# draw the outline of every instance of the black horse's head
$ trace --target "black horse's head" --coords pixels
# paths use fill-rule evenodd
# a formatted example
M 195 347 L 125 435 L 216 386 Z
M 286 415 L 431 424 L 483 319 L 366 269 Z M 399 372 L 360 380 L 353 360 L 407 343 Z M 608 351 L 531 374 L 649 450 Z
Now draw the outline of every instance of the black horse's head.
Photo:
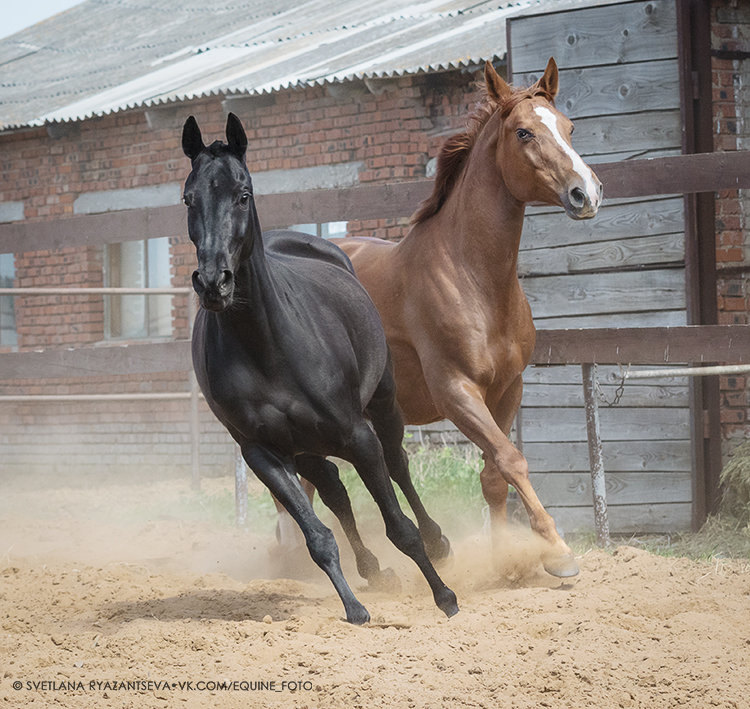
M 260 228 L 254 204 L 251 179 L 245 163 L 247 140 L 245 132 L 238 118 L 230 112 L 226 126 L 227 144 L 217 141 L 209 146 L 204 145 L 199 127 L 194 117 L 190 116 L 184 124 L 182 138 L 183 151 L 191 159 L 192 169 L 184 186 L 184 201 L 188 209 L 188 231 L 190 239 L 196 246 L 198 266 L 192 277 L 193 286 L 204 308 L 217 312 L 225 310 L 232 305 L 239 266 L 250 256 L 256 239 L 260 239 Z

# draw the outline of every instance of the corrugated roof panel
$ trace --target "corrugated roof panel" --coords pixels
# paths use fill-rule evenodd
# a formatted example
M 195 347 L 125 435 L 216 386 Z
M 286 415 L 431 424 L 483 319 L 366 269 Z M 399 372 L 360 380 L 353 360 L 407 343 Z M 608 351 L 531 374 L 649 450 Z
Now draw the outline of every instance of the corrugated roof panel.
M 218 7 L 200 0 L 151 0 L 142 4 L 135 0 L 90 0 L 0 42 L 0 129 L 78 120 L 140 106 L 222 93 L 264 93 L 292 86 L 321 84 L 365 77 L 383 77 L 454 68 L 506 55 L 505 19 L 512 14 L 556 6 L 554 0 L 491 1 L 427 0 L 420 2 L 381 0 L 377 4 L 348 0 L 332 3 L 321 0 L 227 0 Z M 591 0 L 570 0 L 584 5 Z

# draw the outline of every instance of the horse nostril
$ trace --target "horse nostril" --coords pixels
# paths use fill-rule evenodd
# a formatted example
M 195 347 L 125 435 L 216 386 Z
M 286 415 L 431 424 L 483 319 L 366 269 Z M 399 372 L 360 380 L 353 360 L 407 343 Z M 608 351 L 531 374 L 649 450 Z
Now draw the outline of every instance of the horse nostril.
M 233 273 L 229 270 L 223 270 L 219 279 L 217 283 L 219 290 L 227 290 L 231 284 L 233 279 Z
M 578 187 L 576 187 L 570 190 L 569 196 L 572 206 L 576 208 L 580 208 L 584 206 L 586 201 L 586 196 L 582 189 Z
M 192 282 L 194 290 L 199 293 L 205 290 L 205 286 L 203 282 L 200 274 L 198 270 L 195 270 L 192 275 Z

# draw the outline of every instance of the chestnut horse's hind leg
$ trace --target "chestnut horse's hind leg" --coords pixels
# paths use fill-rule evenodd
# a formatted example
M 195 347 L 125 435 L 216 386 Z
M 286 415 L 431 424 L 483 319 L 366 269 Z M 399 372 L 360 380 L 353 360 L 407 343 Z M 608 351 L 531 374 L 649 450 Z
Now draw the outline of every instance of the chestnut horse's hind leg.
M 378 506 L 386 526 L 386 535 L 400 551 L 413 559 L 422 572 L 431 588 L 436 605 L 449 617 L 458 612 L 456 596 L 443 582 L 435 570 L 426 553 L 423 541 L 416 527 L 401 509 L 386 468 L 380 440 L 364 419 L 360 424 L 356 425 L 348 449 L 344 455 L 356 468 L 365 485 Z
M 373 426 L 382 446 L 385 460 L 390 476 L 400 487 L 416 517 L 419 530 L 429 557 L 434 563 L 447 557 L 451 550 L 449 540 L 442 533 L 440 526 L 430 517 L 413 485 L 409 471 L 407 455 L 402 446 L 404 431 L 403 420 L 396 405 L 395 390 L 395 383 L 389 367 L 385 373 L 371 401 L 366 408 L 366 414 L 370 416 Z
M 338 548 L 332 532 L 318 519 L 307 496 L 301 486 L 291 461 L 285 462 L 265 449 L 255 446 L 242 445 L 242 452 L 248 465 L 299 525 L 305 537 L 310 555 L 315 562 L 329 577 L 344 605 L 347 621 L 354 624 L 362 624 L 368 622 L 370 617 L 366 609 L 357 599 L 345 579 L 340 566 Z
M 570 549 L 557 532 L 554 521 L 541 504 L 529 480 L 528 462 L 511 442 L 495 420 L 485 402 L 482 390 L 474 382 L 464 379 L 451 379 L 446 376 L 436 380 L 446 382 L 441 392 L 431 392 L 444 414 L 453 421 L 462 433 L 479 446 L 484 455 L 485 465 L 480 477 L 483 494 L 489 505 L 493 533 L 501 529 L 506 519 L 506 503 L 509 483 L 516 489 L 528 513 L 532 529 L 551 544 L 550 552 L 543 556 L 542 562 L 548 573 L 560 577 L 575 576 L 578 572 L 578 566 Z
M 337 517 L 353 549 L 359 574 L 375 587 L 393 588 L 398 586 L 398 581 L 392 571 L 388 570 L 381 571 L 377 558 L 363 543 L 358 531 L 347 491 L 340 479 L 337 467 L 334 463 L 319 456 L 307 455 L 298 455 L 295 460 L 297 470 L 302 477 L 317 489 L 322 501 Z

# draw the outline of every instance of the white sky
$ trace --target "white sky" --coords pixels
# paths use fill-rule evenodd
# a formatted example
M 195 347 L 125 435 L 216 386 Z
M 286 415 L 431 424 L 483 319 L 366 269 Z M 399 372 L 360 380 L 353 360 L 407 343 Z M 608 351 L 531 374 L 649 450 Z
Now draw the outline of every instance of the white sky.
M 16 0 L 11 3 L 4 3 L 5 7 L 0 15 L 0 38 L 10 35 L 82 2 L 84 0 Z

